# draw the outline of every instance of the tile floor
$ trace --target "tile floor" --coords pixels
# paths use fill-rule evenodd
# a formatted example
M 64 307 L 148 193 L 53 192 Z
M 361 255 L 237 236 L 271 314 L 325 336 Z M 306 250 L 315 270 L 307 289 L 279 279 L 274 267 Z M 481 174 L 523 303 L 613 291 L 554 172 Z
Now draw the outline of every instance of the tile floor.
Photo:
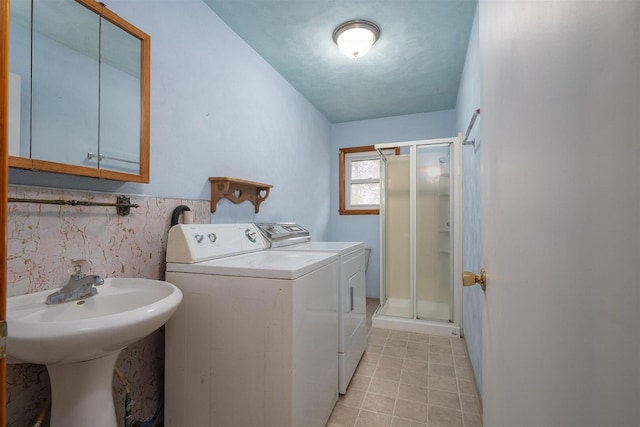
M 341 394 L 326 427 L 482 427 L 481 405 L 477 395 L 473 375 L 463 339 L 457 339 L 381 329 L 371 327 L 371 316 L 378 304 L 378 300 L 367 298 L 367 310 L 369 325 L 368 346 L 345 395 Z

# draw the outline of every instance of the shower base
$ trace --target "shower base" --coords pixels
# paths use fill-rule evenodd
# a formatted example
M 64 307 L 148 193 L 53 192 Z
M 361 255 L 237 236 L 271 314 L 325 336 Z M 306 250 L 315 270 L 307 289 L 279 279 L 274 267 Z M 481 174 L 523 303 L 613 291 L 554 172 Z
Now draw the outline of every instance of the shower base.
M 442 336 L 453 337 L 460 337 L 460 327 L 451 323 L 447 320 L 433 320 L 440 318 L 448 319 L 449 315 L 449 305 L 444 303 L 437 303 L 429 301 L 418 301 L 418 313 L 431 319 L 412 319 L 412 304 L 409 299 L 389 298 L 383 306 L 379 306 L 372 318 L 372 326 L 379 328 L 396 330 Z

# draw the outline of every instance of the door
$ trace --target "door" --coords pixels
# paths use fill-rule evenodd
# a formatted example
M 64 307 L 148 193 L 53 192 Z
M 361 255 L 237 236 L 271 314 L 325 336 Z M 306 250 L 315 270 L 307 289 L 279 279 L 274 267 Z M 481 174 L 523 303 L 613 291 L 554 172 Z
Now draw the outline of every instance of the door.
M 635 426 L 640 418 L 640 293 L 637 276 L 640 259 L 640 65 L 640 1 L 534 1 L 500 2 L 480 0 L 480 53 L 482 84 L 482 125 L 481 192 L 483 259 L 489 277 L 483 304 L 483 397 L 485 426 Z
M 3 0 L 0 4 L 0 19 L 2 31 L 0 54 L 0 118 L 2 124 L 0 134 L 0 322 L 4 322 L 6 318 L 6 265 L 7 256 L 6 249 L 7 235 L 8 171 L 8 119 L 8 82 L 9 66 L 8 62 L 9 26 L 9 0 Z M 6 423 L 6 359 L 0 354 L 0 427 L 4 427 Z M 0 344 L 4 340 L 0 336 Z

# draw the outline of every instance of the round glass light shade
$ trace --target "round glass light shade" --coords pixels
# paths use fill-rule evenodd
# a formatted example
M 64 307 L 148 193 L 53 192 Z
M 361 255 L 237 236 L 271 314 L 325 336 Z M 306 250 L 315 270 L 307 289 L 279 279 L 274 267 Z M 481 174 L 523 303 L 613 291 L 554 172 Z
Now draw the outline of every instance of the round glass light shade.
M 376 25 L 368 21 L 355 20 L 341 24 L 334 32 L 333 37 L 334 41 L 338 46 L 341 52 L 346 56 L 352 58 L 356 58 L 364 56 L 370 49 L 377 40 L 380 30 Z

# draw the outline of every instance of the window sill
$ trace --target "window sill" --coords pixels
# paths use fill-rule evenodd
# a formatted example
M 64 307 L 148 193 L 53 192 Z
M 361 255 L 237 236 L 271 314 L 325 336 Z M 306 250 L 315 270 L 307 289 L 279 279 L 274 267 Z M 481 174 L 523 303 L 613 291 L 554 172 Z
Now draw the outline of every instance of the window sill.
M 370 209 L 364 210 L 366 209 L 358 210 L 348 210 L 340 209 L 339 212 L 340 215 L 379 215 L 379 209 Z

